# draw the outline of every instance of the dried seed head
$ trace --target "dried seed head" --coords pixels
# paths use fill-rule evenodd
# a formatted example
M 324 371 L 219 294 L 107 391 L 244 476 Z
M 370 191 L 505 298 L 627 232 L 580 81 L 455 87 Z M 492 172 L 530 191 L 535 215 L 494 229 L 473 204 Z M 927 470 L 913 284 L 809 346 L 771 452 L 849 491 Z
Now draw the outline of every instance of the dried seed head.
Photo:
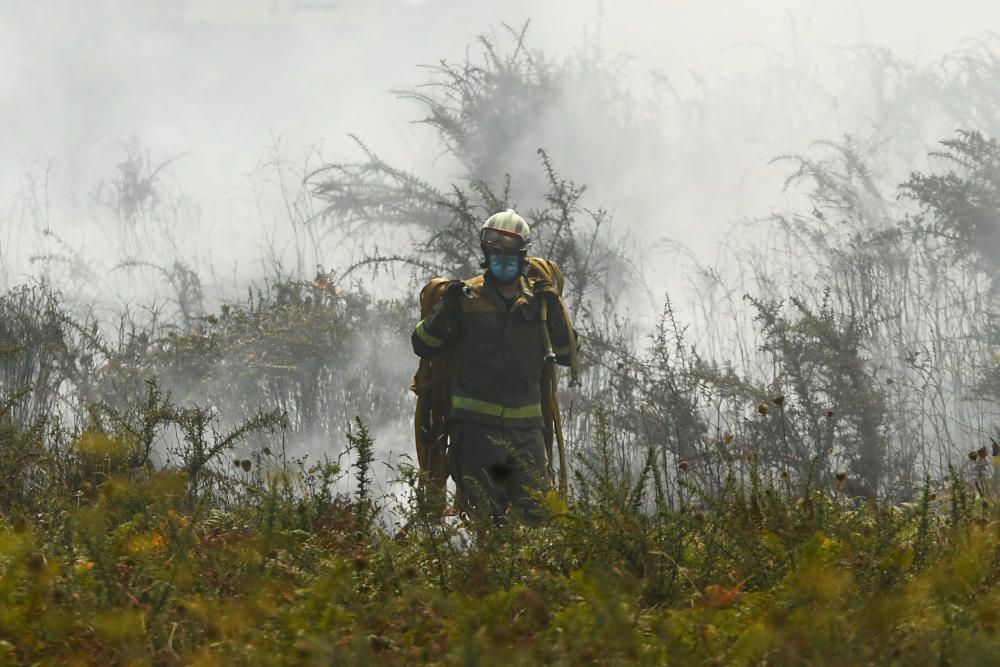
M 757 409 L 759 413 L 760 414 L 766 416 L 768 413 L 769 409 L 767 404 L 762 402 L 758 405 Z
M 973 461 L 975 461 L 978 459 L 978 455 L 977 451 L 970 451 L 968 454 L 969 459 Z
M 773 398 L 774 405 L 781 406 L 784 404 L 785 398 L 783 395 L 779 395 Z
M 685 461 L 681 461 L 678 466 L 682 471 L 686 471 L 688 468 L 688 463 Z
M 251 459 L 245 459 L 240 462 L 241 469 L 246 472 L 250 472 L 252 465 Z
M 267 456 L 271 456 L 272 452 L 271 451 L 268 447 L 264 447 L 262 450 L 263 455 Z
M 838 482 L 843 482 L 846 480 L 847 474 L 844 472 L 840 472 L 836 473 L 836 478 Z
M 725 433 L 722 439 L 725 444 L 728 444 L 732 442 L 735 436 L 731 433 Z
M 827 410 L 826 415 L 827 418 L 831 418 L 834 416 L 834 412 L 831 408 L 830 410 Z

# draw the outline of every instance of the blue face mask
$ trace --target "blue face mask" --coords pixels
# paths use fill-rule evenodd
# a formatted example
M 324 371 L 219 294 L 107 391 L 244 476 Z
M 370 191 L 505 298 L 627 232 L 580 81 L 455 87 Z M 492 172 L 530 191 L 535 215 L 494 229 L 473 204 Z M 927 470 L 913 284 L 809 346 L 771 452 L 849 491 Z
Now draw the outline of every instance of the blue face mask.
M 511 284 L 520 274 L 520 257 L 516 255 L 508 255 L 496 254 L 489 257 L 488 265 L 490 271 L 500 284 Z

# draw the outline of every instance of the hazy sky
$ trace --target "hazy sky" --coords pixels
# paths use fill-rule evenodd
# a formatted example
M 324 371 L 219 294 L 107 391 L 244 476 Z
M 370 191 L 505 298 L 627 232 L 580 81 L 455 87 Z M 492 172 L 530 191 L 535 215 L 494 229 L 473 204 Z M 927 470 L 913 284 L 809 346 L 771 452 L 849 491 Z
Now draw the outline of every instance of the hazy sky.
M 898 56 L 919 61 L 933 60 L 1000 25 L 1000 3 L 969 0 L 934 2 L 851 0 L 817 2 L 706 0 L 586 2 L 507 0 L 275 0 L 43 1 L 0 0 L 0 224 L 14 224 L 3 214 L 23 192 L 26 175 L 50 162 L 59 174 L 52 200 L 84 201 L 100 181 L 113 177 L 125 142 L 137 137 L 155 163 L 184 154 L 170 169 L 170 177 L 220 235 L 212 244 L 242 238 L 251 248 L 260 228 L 240 228 L 233 202 L 251 201 L 250 177 L 273 136 L 282 136 L 285 154 L 293 159 L 319 143 L 327 157 L 356 155 L 345 133 L 358 133 L 384 157 L 444 182 L 449 177 L 433 159 L 429 136 L 411 124 L 416 110 L 387 91 L 425 80 L 417 64 L 460 58 L 476 35 L 506 22 L 518 25 L 531 18 L 530 45 L 558 58 L 596 34 L 608 51 L 630 54 L 634 72 L 660 71 L 684 92 L 698 80 L 719 81 L 764 69 L 775 52 L 807 62 L 819 81 L 835 81 L 843 73 L 832 67 L 838 53 L 862 40 L 892 49 Z M 747 180 L 777 152 L 800 150 L 812 140 L 839 135 L 845 128 L 819 125 L 803 125 L 810 136 L 777 135 L 757 138 L 754 151 L 739 150 L 718 160 Z M 730 220 L 758 204 L 736 196 L 710 214 Z M 53 225 L 86 225 L 86 213 L 62 213 Z M 690 207 L 702 206 L 694 195 Z
M 416 65 L 459 56 L 474 36 L 504 21 L 518 25 L 530 17 L 532 45 L 559 53 L 577 44 L 600 23 L 604 44 L 633 54 L 643 63 L 678 75 L 691 71 L 704 75 L 754 66 L 751 45 L 787 50 L 793 23 L 801 36 L 801 47 L 815 54 L 865 40 L 894 49 L 901 56 L 935 57 L 999 25 L 1000 5 L 991 1 L 959 0 L 950 3 L 846 0 L 834 2 L 734 1 L 613 2 L 601 12 L 599 3 L 450 0 L 258 0 L 39 2 L 4 0 L 0 5 L 2 121 L 20 151 L 58 150 L 65 143 L 114 139 L 133 131 L 151 142 L 175 143 L 170 150 L 192 150 L 207 140 L 248 140 L 259 144 L 269 131 L 300 130 L 310 142 L 408 115 L 393 111 L 386 89 L 420 80 Z
M 236 177 L 252 167 L 254 158 L 270 132 L 287 132 L 304 145 L 323 140 L 342 147 L 345 132 L 386 133 L 393 139 L 381 143 L 404 152 L 412 113 L 387 94 L 388 89 L 421 81 L 416 64 L 459 58 L 473 37 L 504 21 L 518 25 L 531 18 L 531 45 L 559 54 L 579 44 L 585 31 L 593 33 L 600 22 L 602 42 L 610 49 L 628 51 L 643 66 L 662 69 L 683 85 L 690 71 L 709 78 L 716 72 L 753 68 L 764 47 L 785 51 L 791 47 L 793 24 L 800 35 L 800 47 L 820 58 L 832 48 L 850 46 L 862 39 L 891 48 L 904 57 L 932 58 L 1000 25 L 1000 3 L 962 0 L 947 3 L 888 0 L 849 0 L 820 2 L 758 1 L 616 1 L 603 8 L 595 2 L 436 0 L 179 0 L 64 2 L 4 0 L 0 3 L 0 126 L 5 130 L 4 167 L 14 152 L 20 159 L 59 158 L 82 147 L 122 141 L 133 133 L 164 154 L 191 151 L 207 163 Z

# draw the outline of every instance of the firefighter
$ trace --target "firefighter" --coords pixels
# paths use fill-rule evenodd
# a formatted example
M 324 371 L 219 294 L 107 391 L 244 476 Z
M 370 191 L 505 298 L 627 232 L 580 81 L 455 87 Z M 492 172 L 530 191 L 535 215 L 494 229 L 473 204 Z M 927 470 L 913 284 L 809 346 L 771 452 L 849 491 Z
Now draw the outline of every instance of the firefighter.
M 550 478 L 543 418 L 542 373 L 547 360 L 567 366 L 575 356 L 576 338 L 558 294 L 547 280 L 529 280 L 526 274 L 531 234 L 527 222 L 511 208 L 488 217 L 478 235 L 484 258 L 482 276 L 466 281 L 451 281 L 440 300 L 414 330 L 411 341 L 416 354 L 426 360 L 450 351 L 454 363 L 450 385 L 449 441 L 448 460 L 457 489 L 467 509 L 500 517 L 513 510 L 531 523 L 540 520 L 540 511 L 529 490 L 549 488 Z

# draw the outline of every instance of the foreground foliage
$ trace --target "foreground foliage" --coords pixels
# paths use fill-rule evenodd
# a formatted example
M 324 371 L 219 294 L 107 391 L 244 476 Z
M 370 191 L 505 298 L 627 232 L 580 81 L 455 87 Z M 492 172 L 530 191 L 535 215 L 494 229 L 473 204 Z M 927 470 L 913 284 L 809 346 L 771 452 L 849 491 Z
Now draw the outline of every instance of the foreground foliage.
M 330 486 L 339 473 L 364 481 L 372 471 L 372 439 L 360 422 L 349 437 L 357 462 L 352 470 L 291 465 L 270 454 L 240 461 L 211 504 L 192 493 L 189 471 L 127 468 L 117 464 L 129 444 L 101 432 L 85 432 L 70 445 L 93 474 L 77 476 L 79 487 L 56 490 L 5 511 L 0 522 L 0 654 L 4 663 L 129 664 L 417 664 L 725 663 L 968 664 L 996 654 L 1000 603 L 1000 517 L 994 505 L 954 477 L 949 488 L 936 493 L 928 483 L 919 502 L 898 507 L 840 497 L 840 491 L 794 490 L 752 468 L 746 486 L 730 478 L 721 495 L 704 499 L 691 479 L 685 504 L 675 511 L 664 505 L 652 454 L 640 475 L 621 473 L 607 448 L 582 466 L 572 498 L 540 495 L 550 517 L 543 527 L 439 519 L 417 493 L 400 494 L 405 528 L 393 536 L 379 524 L 389 499 L 373 498 L 370 484 L 358 483 L 355 496 L 334 495 Z M 7 427 L 2 436 L 8 446 L 36 435 Z M 413 471 L 400 470 L 400 484 L 415 488 Z

